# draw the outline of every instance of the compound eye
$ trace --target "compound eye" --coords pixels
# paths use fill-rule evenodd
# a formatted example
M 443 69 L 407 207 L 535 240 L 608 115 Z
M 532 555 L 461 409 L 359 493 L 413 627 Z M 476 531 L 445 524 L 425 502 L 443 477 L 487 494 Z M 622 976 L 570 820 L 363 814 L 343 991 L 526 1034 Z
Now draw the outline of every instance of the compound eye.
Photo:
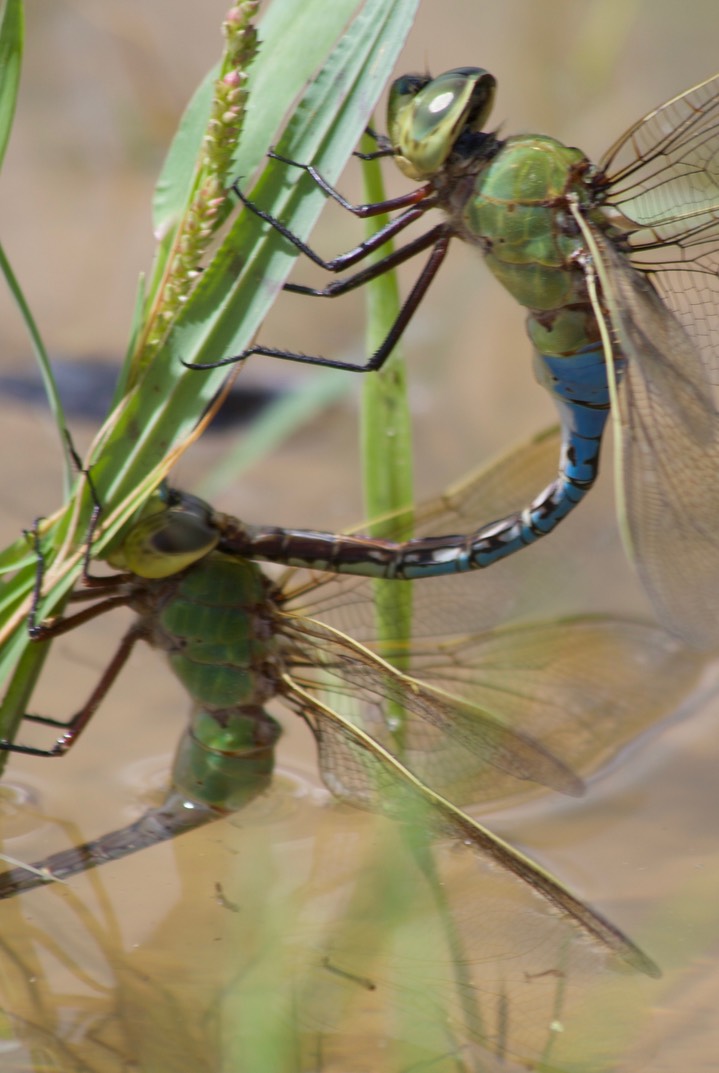
M 398 153 L 397 162 L 403 173 L 418 181 L 431 178 L 442 168 L 464 130 L 480 131 L 493 103 L 496 81 L 492 75 L 480 68 L 460 68 L 445 73 L 421 86 L 415 76 L 408 76 L 395 82 L 388 110 L 388 129 L 390 138 Z
M 133 524 L 119 547 L 107 560 L 114 566 L 128 570 L 142 578 L 157 579 L 173 576 L 203 558 L 216 547 L 220 536 L 211 523 L 211 508 L 200 499 L 181 493 L 174 493 L 173 506 L 158 509 L 154 503 L 149 513 L 142 516 Z

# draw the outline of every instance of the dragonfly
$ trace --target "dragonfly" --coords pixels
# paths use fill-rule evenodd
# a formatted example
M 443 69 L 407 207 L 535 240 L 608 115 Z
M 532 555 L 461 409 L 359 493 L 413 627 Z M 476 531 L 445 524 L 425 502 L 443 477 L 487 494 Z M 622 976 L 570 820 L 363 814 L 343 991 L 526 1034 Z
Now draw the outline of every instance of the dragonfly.
M 166 488 L 153 496 L 108 558 L 117 575 L 90 579 L 90 607 L 35 628 L 34 638 L 46 641 L 124 605 L 137 615 L 85 705 L 68 722 L 31 714 L 30 721 L 63 729 L 51 749 L 4 741 L 2 748 L 43 756 L 61 756 L 78 740 L 140 639 L 164 653 L 192 700 L 193 711 L 173 766 L 174 795 L 165 809 L 152 813 L 124 832 L 64 857 L 39 862 L 40 873 L 59 878 L 172 835 L 176 810 L 186 828 L 194 823 L 178 800 L 195 802 L 206 817 L 241 807 L 269 779 L 279 727 L 265 706 L 279 698 L 309 726 L 316 742 L 320 773 L 329 791 L 344 801 L 402 819 L 418 819 L 429 832 L 461 841 L 529 885 L 585 931 L 644 971 L 655 971 L 648 959 L 611 925 L 530 860 L 461 811 L 463 803 L 510 795 L 529 781 L 576 796 L 584 789 L 578 773 L 684 701 L 694 687 L 705 660 L 656 626 L 614 616 L 578 616 L 548 621 L 510 623 L 473 634 L 462 632 L 454 605 L 417 595 L 412 642 L 376 640 L 372 581 L 326 575 L 309 579 L 291 570 L 280 583 L 267 578 L 258 564 L 222 550 L 224 534 L 240 524 L 194 496 Z M 533 440 L 472 479 L 454 507 L 452 497 L 417 509 L 420 527 L 449 523 L 466 499 L 504 497 L 508 484 L 526 484 L 551 460 L 560 440 L 558 430 Z M 43 876 L 4 874 L 0 897 L 39 885 Z M 445 612 L 454 625 L 444 637 L 436 634 Z M 405 719 L 398 729 L 389 714 L 399 708 Z
M 444 214 L 441 222 L 375 263 L 320 288 L 285 284 L 294 293 L 327 297 L 343 295 L 428 249 L 430 254 L 385 341 L 364 366 L 256 344 L 239 355 L 195 368 L 217 367 L 257 354 L 363 372 L 380 368 L 397 343 L 439 269 L 454 237 L 478 247 L 490 271 L 526 310 L 537 381 L 551 393 L 561 418 L 563 432 L 557 476 L 506 515 L 467 534 L 436 541 L 411 540 L 381 549 L 344 546 L 342 555 L 352 556 L 353 570 L 385 577 L 418 578 L 486 567 L 547 535 L 585 496 L 597 479 L 601 444 L 610 411 L 615 429 L 618 510 L 625 546 L 662 623 L 692 646 L 708 649 L 719 645 L 719 529 L 719 446 L 715 396 L 717 331 L 719 327 L 719 183 L 714 166 L 719 140 L 719 76 L 714 76 L 654 109 L 630 127 L 595 165 L 581 151 L 543 135 L 523 134 L 503 138 L 484 128 L 494 100 L 496 81 L 487 70 L 466 66 L 436 77 L 405 75 L 394 81 L 388 98 L 387 137 L 378 137 L 376 156 L 392 156 L 404 175 L 420 185 L 402 196 L 378 204 L 352 205 L 310 165 L 284 162 L 302 168 L 327 195 L 361 218 L 399 209 L 390 222 L 352 250 L 326 261 L 237 189 L 241 201 L 323 269 L 337 273 L 353 267 L 434 208 Z M 285 538 L 289 562 L 302 560 L 300 535 L 295 544 Z

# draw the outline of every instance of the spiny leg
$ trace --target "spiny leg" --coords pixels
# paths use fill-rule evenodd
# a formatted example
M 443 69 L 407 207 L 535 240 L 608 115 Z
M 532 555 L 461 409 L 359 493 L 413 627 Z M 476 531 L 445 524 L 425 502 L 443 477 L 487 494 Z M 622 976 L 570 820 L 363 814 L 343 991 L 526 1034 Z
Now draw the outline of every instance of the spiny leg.
M 428 183 L 397 197 L 384 200 L 356 205 L 349 201 L 331 184 L 323 176 L 313 165 L 296 161 L 270 149 L 268 156 L 286 165 L 304 171 L 322 191 L 326 195 L 334 200 L 344 209 L 359 218 L 369 218 L 410 206 L 431 197 L 434 188 Z M 370 160 L 397 154 L 381 149 L 369 154 L 353 153 L 361 159 Z M 233 186 L 234 191 L 239 194 L 237 187 Z
M 102 506 L 89 470 L 84 469 L 67 430 L 65 431 L 71 455 L 79 470 L 86 478 L 93 502 L 93 506 L 85 540 L 85 551 L 83 560 L 82 583 L 90 591 L 73 593 L 69 600 L 78 601 L 114 595 L 120 586 L 130 579 L 131 575 L 125 574 L 108 577 L 92 576 L 90 572 L 92 545 L 102 511 Z M 37 621 L 38 608 L 42 598 L 42 590 L 46 567 L 39 532 L 40 518 L 36 518 L 32 530 L 24 530 L 26 538 L 32 538 L 36 561 L 36 574 L 30 611 L 28 615 L 28 633 L 33 640 L 45 640 L 65 632 L 96 616 L 92 609 L 48 625 Z
M 117 575 L 113 578 L 90 578 L 90 583 L 96 586 L 94 591 L 79 594 L 79 598 L 96 599 L 100 585 L 105 599 L 72 615 L 50 622 L 37 623 L 37 609 L 40 598 L 45 570 L 45 562 L 36 521 L 33 532 L 35 550 L 38 564 L 31 608 L 28 618 L 28 631 L 34 642 L 41 642 L 56 638 L 118 607 L 127 606 L 128 594 L 116 591 L 125 585 L 126 579 L 125 575 Z M 89 720 L 127 659 L 135 639 L 129 640 L 129 633 L 123 640 L 120 647 L 85 706 L 70 719 L 65 721 L 29 713 L 23 715 L 24 720 L 52 726 L 68 728 L 68 733 L 61 738 L 51 750 L 40 749 L 0 739 L 0 750 L 36 756 L 58 756 L 67 751 Z M 92 524 L 96 527 L 99 516 L 93 509 Z M 91 537 L 88 537 L 88 548 L 91 548 Z M 72 446 L 73 458 L 77 457 Z M 86 564 L 90 561 L 86 555 Z
M 51 622 L 37 622 L 37 616 L 45 573 L 45 559 L 39 535 L 39 518 L 35 521 L 32 531 L 25 531 L 28 538 L 32 536 L 37 565 L 31 608 L 28 617 L 28 631 L 34 642 L 48 641 L 66 633 L 118 607 L 127 606 L 129 592 L 122 591 L 131 575 L 119 574 L 110 577 L 93 577 L 89 572 L 93 539 L 101 515 L 102 507 L 90 473 L 83 466 L 68 431 L 64 430 L 74 464 L 87 480 L 93 502 L 93 506 L 86 538 L 86 547 L 83 564 L 83 583 L 93 590 L 73 594 L 69 599 L 84 600 L 100 600 L 91 606 L 69 616 Z M 124 664 L 139 634 L 131 630 L 125 637 L 88 701 L 81 710 L 67 721 L 25 712 L 23 719 L 51 726 L 68 728 L 68 733 L 62 736 L 51 750 L 40 749 L 0 739 L 0 750 L 38 756 L 62 756 L 74 742 L 91 717 Z
M 96 590 L 92 595 L 99 595 L 97 591 L 105 588 L 110 580 L 115 588 L 119 581 L 118 575 L 111 579 L 95 576 L 90 573 L 90 565 L 92 558 L 92 547 L 103 509 L 102 503 L 93 479 L 90 468 L 85 468 L 72 440 L 69 432 L 66 428 L 64 432 L 72 459 L 79 473 L 85 476 L 93 505 L 85 538 L 85 549 L 81 579 L 82 584 L 87 588 L 91 588 Z M 86 598 L 81 594 L 74 594 L 70 599 L 81 599 Z
M 359 365 L 334 359 L 255 344 L 239 354 L 213 362 L 192 364 L 183 362 L 187 368 L 198 370 L 217 368 L 243 361 L 253 355 L 261 355 L 289 361 L 360 373 L 374 371 L 381 368 L 397 344 L 428 289 L 445 257 L 451 236 L 445 225 L 439 225 L 435 229 L 361 273 L 361 279 L 352 278 L 337 285 L 341 289 L 329 294 L 341 293 L 382 274 L 431 244 L 432 252 L 402 307 L 398 316 L 381 345 L 365 364 Z M 411 247 L 411 253 L 404 252 Z
M 285 284 L 284 289 L 296 293 L 317 297 L 337 297 L 374 280 L 432 246 L 432 252 L 387 336 L 373 356 L 363 365 L 272 347 L 254 345 L 239 354 L 213 362 L 192 364 L 182 363 L 193 369 L 211 369 L 240 362 L 255 354 L 301 363 L 358 372 L 374 371 L 381 368 L 398 342 L 443 261 L 452 233 L 448 223 L 441 223 L 374 264 L 345 279 L 334 282 L 323 288 L 313 288 L 291 283 Z M 430 183 L 399 197 L 380 202 L 358 205 L 348 202 L 312 165 L 302 164 L 271 151 L 270 156 L 288 165 L 304 170 L 322 191 L 355 216 L 365 218 L 400 209 L 406 210 L 354 248 L 330 260 L 324 259 L 275 217 L 263 210 L 245 195 L 236 183 L 233 187 L 234 192 L 246 208 L 272 227 L 297 249 L 324 270 L 334 273 L 343 272 L 376 251 L 431 209 L 437 207 L 437 199 Z
M 323 288 L 316 288 L 291 282 L 284 285 L 284 290 L 293 293 L 316 297 L 338 297 L 355 289 L 408 261 L 431 246 L 435 246 L 444 236 L 451 237 L 446 224 L 440 224 L 429 231 L 356 273 L 342 279 L 332 281 Z
M 66 729 L 52 748 L 48 750 L 0 740 L 0 750 L 41 757 L 55 757 L 64 755 L 76 741 L 92 717 L 127 661 L 134 645 L 144 635 L 139 627 L 133 626 L 125 635 L 114 655 L 83 707 L 66 721 L 28 713 L 23 717 L 29 721 Z M 113 597 L 64 620 L 43 628 L 47 637 L 49 632 L 63 633 L 78 625 L 126 603 L 126 597 Z
M 405 211 L 350 250 L 330 259 L 325 259 L 299 237 L 281 221 L 261 208 L 244 194 L 236 183 L 232 188 L 239 200 L 250 212 L 269 225 L 305 256 L 323 270 L 334 273 L 342 272 L 356 264 L 380 248 L 437 205 L 437 201 L 427 193 L 427 187 L 412 191 L 410 195 L 368 205 L 354 206 L 342 199 L 341 204 L 357 216 L 367 217 L 407 206 Z M 370 209 L 377 212 L 363 212 Z

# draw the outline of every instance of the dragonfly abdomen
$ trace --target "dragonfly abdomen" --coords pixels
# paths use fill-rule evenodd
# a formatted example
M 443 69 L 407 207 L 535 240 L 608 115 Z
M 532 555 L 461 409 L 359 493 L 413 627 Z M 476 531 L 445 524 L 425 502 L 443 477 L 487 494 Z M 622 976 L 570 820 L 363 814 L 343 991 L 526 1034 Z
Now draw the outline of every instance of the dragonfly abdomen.
M 155 604 L 144 607 L 147 641 L 167 654 L 171 667 L 195 703 L 188 728 L 179 743 L 172 770 L 172 786 L 188 800 L 226 811 L 235 811 L 265 789 L 273 772 L 275 747 L 282 728 L 264 709 L 265 702 L 277 695 L 282 662 L 269 621 L 273 612 L 272 585 L 255 564 L 212 552 L 174 579 L 159 582 Z
M 547 535 L 584 498 L 598 475 L 601 438 L 610 411 L 605 358 L 600 343 L 592 345 L 565 359 L 536 354 L 537 375 L 542 385 L 552 391 L 562 422 L 562 446 L 557 477 L 526 507 L 465 535 L 424 537 L 397 543 L 389 540 L 249 525 L 223 515 L 219 545 L 226 552 L 341 573 L 410 580 L 482 569 Z
M 279 723 L 260 707 L 247 705 L 232 707 L 222 711 L 197 708 L 193 711 L 189 727 L 180 739 L 172 767 L 172 786 L 187 799 L 227 812 L 237 811 L 267 788 L 274 768 L 275 748 L 282 731 Z

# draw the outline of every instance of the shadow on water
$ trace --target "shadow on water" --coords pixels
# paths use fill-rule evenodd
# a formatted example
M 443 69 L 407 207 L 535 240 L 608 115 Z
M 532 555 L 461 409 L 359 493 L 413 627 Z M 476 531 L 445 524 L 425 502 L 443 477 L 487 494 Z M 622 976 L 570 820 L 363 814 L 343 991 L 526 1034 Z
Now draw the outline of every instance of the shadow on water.
M 91 357 L 76 361 L 54 359 L 52 363 L 58 389 L 65 415 L 69 420 L 99 424 L 109 412 L 117 381 L 119 365 L 111 365 Z M 262 415 L 269 405 L 286 396 L 287 392 L 277 383 L 251 383 L 245 376 L 229 391 L 221 407 L 209 427 L 208 433 L 231 429 L 240 431 Z M 47 402 L 43 385 L 39 375 L 31 371 L 17 374 L 0 374 L 0 393 L 10 405 L 13 400 L 46 411 Z

